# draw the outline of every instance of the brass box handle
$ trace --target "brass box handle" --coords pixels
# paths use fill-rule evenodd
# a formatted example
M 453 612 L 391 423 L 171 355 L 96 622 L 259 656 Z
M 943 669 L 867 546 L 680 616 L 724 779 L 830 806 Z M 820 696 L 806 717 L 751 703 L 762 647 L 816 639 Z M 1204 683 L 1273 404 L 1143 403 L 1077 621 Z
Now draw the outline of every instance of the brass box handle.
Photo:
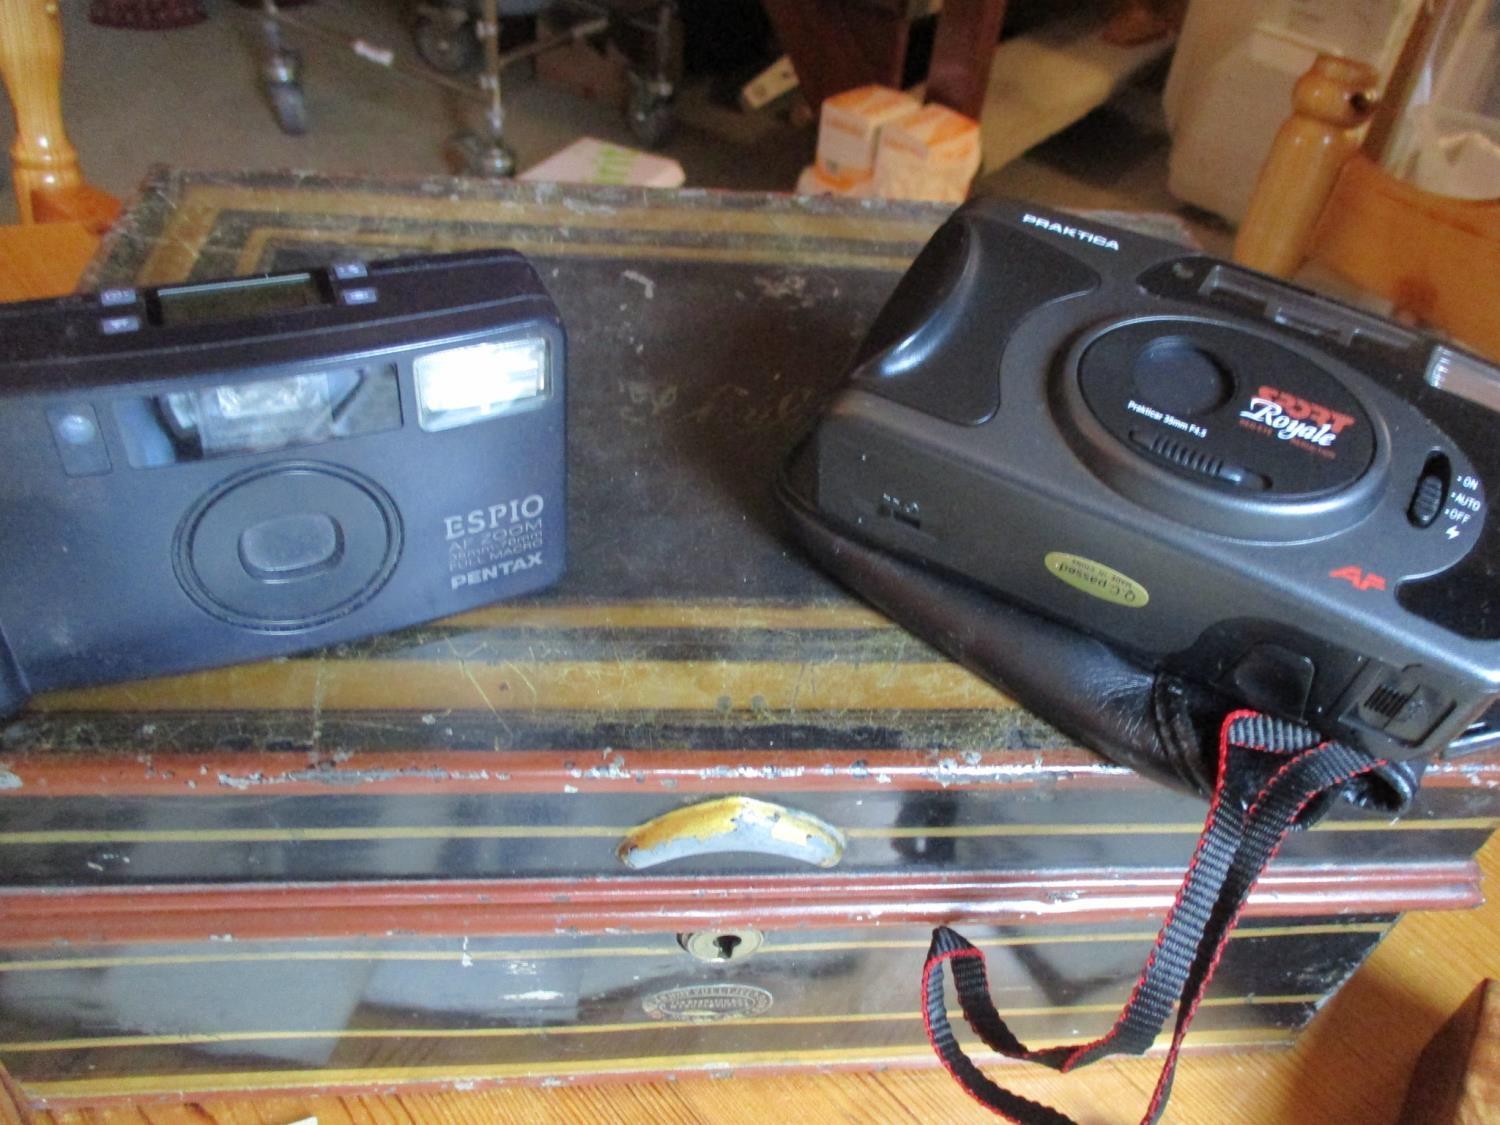
M 840 861 L 847 843 L 841 831 L 809 813 L 749 797 L 733 796 L 709 800 L 669 811 L 631 830 L 618 845 L 617 856 L 630 868 L 643 869 L 680 858 L 728 852 L 738 852 L 785 857 L 821 867 L 832 867 Z

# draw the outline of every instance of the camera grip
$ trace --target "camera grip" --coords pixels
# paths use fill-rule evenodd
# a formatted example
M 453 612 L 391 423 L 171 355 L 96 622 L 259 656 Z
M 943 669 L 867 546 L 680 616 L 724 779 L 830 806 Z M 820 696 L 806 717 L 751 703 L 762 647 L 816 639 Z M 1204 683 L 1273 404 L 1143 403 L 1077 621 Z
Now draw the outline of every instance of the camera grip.
M 974 586 L 870 546 L 831 527 L 807 500 L 812 482 L 805 479 L 806 459 L 798 455 L 778 482 L 779 499 L 798 541 L 822 568 L 882 612 L 1076 740 L 1108 758 L 1168 784 L 1206 797 L 1213 790 L 1214 729 L 1230 703 L 1210 693 L 1141 667 L 1101 641 L 1018 606 L 999 600 Z
M 778 498 L 798 541 L 822 568 L 883 613 L 1007 694 L 1074 740 L 1113 761 L 1165 783 L 1206 798 L 1215 790 L 1219 726 L 1237 702 L 1201 686 L 1140 664 L 1120 649 L 929 567 L 882 551 L 829 524 L 808 498 L 815 494 L 805 444 L 777 482 Z M 1394 816 L 1406 811 L 1420 786 L 1421 761 L 1386 763 L 1343 790 L 1340 796 L 1357 805 Z M 1254 792 L 1229 795 L 1241 805 L 1254 798 Z

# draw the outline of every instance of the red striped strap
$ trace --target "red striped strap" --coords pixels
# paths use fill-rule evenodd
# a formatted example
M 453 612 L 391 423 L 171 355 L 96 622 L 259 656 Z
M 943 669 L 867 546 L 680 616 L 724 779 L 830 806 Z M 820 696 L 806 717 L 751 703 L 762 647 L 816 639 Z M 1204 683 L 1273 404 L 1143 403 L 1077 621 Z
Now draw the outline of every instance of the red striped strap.
M 1182 1043 L 1247 897 L 1289 833 L 1315 822 L 1352 780 L 1386 765 L 1343 743 L 1321 741 L 1309 729 L 1248 711 L 1229 714 L 1221 727 L 1217 784 L 1197 848 L 1142 973 L 1111 1030 L 1097 1040 L 1081 1045 L 1031 1049 L 1016 1039 L 990 1000 L 983 952 L 945 925 L 935 930 L 922 977 L 922 1007 L 929 1042 L 946 1068 L 972 1097 L 1006 1119 L 1025 1125 L 1069 1125 L 1067 1116 L 1005 1090 L 983 1074 L 959 1044 L 946 1015 L 944 973 L 950 971 L 965 1020 L 985 1045 L 1002 1055 L 1066 1072 L 1112 1054 L 1140 1054 L 1152 1046 L 1175 1009 L 1177 1018 L 1161 1075 L 1142 1122 L 1155 1122 L 1165 1106 Z M 1235 807 L 1234 794 L 1255 794 L 1244 808 Z

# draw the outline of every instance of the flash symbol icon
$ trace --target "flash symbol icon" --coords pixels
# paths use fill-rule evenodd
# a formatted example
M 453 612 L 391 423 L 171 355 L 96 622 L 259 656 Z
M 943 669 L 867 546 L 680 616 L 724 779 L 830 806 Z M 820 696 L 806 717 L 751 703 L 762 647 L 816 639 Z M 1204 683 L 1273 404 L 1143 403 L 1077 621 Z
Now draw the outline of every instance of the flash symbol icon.
M 1458 526 L 1450 526 L 1445 533 L 1446 537 L 1451 540 L 1457 538 L 1460 532 Z

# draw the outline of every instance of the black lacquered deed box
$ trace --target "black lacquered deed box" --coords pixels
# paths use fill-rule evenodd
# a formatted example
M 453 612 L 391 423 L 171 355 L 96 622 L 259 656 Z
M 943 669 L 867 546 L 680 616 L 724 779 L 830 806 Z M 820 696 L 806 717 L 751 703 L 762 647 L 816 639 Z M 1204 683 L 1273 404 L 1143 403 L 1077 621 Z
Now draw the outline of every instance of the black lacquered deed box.
M 570 572 L 548 595 L 276 663 L 47 697 L 0 730 L 0 1062 L 38 1103 L 254 1090 L 523 1081 L 925 1062 L 916 980 L 932 924 L 951 921 L 988 951 L 999 1002 L 1028 1041 L 1080 1039 L 1106 1028 L 1139 970 L 1201 826 L 1203 805 L 1097 760 L 827 582 L 787 543 L 769 496 L 774 470 L 942 211 L 927 207 L 716 194 L 159 173 L 150 180 L 97 266 L 95 283 L 163 282 L 429 250 L 514 245 L 535 260 L 570 326 Z M 1292 1037 L 1405 910 L 1472 906 L 1479 892 L 1472 854 L 1497 822 L 1500 757 L 1437 763 L 1414 813 L 1394 825 L 1348 813 L 1291 842 L 1256 894 L 1188 1042 L 1199 1045 L 1281 1043 Z

